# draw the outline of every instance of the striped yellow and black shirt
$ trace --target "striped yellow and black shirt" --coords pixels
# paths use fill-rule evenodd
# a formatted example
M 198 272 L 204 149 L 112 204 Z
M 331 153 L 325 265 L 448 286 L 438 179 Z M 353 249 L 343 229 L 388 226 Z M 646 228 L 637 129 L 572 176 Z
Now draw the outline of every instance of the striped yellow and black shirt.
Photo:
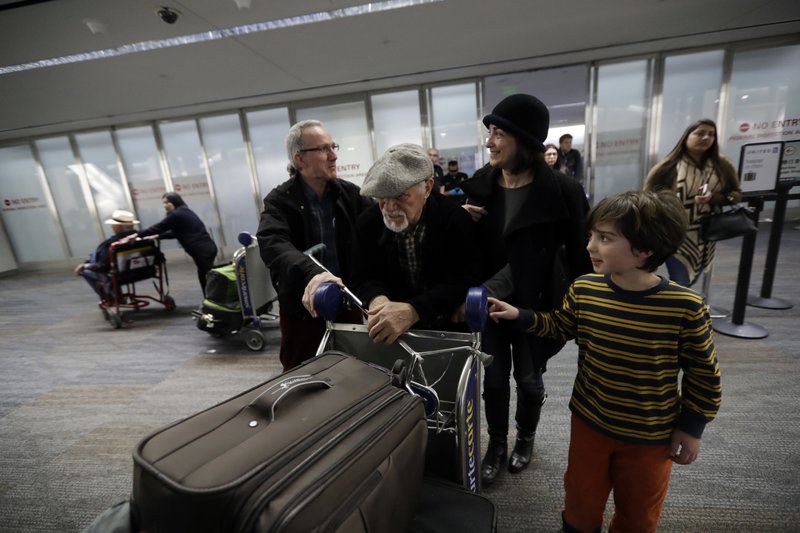
M 590 274 L 575 279 L 559 309 L 544 313 L 521 309 L 517 324 L 530 332 L 543 336 L 577 340 L 579 351 L 578 370 L 570 403 L 570 410 L 601 433 L 623 441 L 648 444 L 667 443 L 674 428 L 678 428 L 695 437 L 701 437 L 705 425 L 715 417 L 721 401 L 721 382 L 708 309 L 701 296 L 691 290 L 664 279 L 658 286 L 643 292 L 626 291 L 614 285 L 609 276 Z

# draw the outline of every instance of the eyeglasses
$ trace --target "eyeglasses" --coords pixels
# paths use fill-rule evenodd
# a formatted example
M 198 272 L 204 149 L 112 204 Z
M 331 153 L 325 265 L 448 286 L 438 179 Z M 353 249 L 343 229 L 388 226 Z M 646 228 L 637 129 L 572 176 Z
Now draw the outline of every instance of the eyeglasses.
M 335 143 L 329 145 L 327 144 L 322 145 L 312 148 L 306 148 L 298 150 L 300 153 L 309 152 L 313 152 L 334 153 L 339 150 L 339 145 Z

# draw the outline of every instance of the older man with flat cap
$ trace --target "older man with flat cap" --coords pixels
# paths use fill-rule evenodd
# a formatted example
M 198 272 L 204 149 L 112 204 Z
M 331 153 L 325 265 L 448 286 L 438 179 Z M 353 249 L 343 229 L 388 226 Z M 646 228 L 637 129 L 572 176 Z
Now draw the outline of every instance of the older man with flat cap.
M 422 147 L 414 144 L 402 144 L 392 147 L 370 167 L 361 189 L 361 194 L 377 198 L 377 203 L 362 214 L 356 224 L 356 260 L 354 266 L 353 289 L 369 310 L 368 325 L 370 337 L 376 342 L 389 344 L 411 328 L 422 329 L 461 329 L 449 320 L 453 312 L 464 302 L 468 288 L 478 283 L 480 278 L 471 217 L 451 199 L 432 193 L 434 181 L 434 166 Z

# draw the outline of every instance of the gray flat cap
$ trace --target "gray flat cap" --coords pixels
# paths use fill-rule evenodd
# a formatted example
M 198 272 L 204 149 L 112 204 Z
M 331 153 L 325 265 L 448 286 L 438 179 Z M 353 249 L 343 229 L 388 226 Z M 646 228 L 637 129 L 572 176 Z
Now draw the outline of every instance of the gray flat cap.
M 390 198 L 397 197 L 413 185 L 433 177 L 434 173 L 433 163 L 420 145 L 405 143 L 390 147 L 372 166 L 367 173 L 361 188 L 361 195 L 379 198 Z

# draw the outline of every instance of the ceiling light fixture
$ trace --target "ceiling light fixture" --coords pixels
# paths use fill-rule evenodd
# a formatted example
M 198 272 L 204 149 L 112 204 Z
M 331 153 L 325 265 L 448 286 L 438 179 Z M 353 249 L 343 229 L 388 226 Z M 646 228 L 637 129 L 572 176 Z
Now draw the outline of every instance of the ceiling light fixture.
M 16 65 L 0 67 L 0 75 L 60 65 L 119 56 L 135 53 L 216 40 L 254 33 L 262 32 L 362 15 L 444 1 L 445 0 L 387 0 L 343 8 L 252 24 L 159 40 L 145 41 L 123 45 L 119 47 L 42 60 Z

